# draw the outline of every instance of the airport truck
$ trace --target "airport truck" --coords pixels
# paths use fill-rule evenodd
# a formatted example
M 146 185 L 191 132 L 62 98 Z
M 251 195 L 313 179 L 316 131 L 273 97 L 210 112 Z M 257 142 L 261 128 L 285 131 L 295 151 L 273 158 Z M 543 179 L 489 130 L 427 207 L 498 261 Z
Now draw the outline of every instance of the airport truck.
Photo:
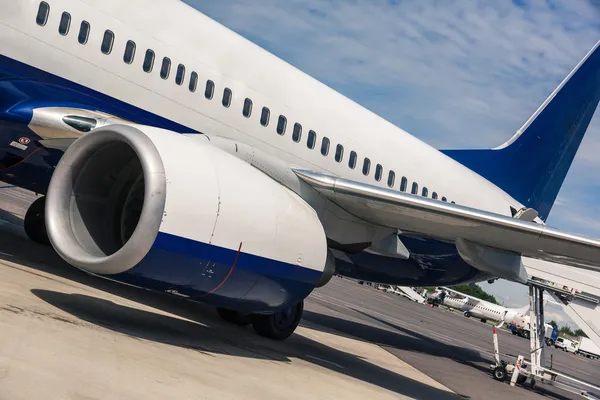
M 591 339 L 584 337 L 579 337 L 578 342 L 576 353 L 592 359 L 596 359 L 600 358 L 600 349 Z
M 513 320 L 508 329 L 515 335 L 529 339 L 530 337 L 530 323 L 528 315 L 517 315 Z M 545 333 L 544 335 L 546 344 L 549 346 L 553 346 L 556 342 L 558 337 L 558 330 L 553 326 L 549 324 L 545 324 Z

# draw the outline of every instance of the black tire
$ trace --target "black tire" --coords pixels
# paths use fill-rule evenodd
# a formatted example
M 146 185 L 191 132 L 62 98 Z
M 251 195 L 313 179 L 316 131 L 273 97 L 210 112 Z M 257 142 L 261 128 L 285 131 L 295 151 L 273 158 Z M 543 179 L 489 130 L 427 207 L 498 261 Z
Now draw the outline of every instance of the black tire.
M 471 317 L 471 313 L 469 311 L 465 311 L 463 314 L 466 318 L 470 318 Z
M 479 320 L 483 323 L 487 323 L 487 320 L 485 319 L 481 319 Z
M 525 383 L 527 380 L 527 376 L 523 375 L 519 375 L 517 379 L 517 383 L 520 385 L 526 384 Z
M 244 315 L 236 311 L 223 308 L 217 308 L 217 312 L 220 317 L 224 320 L 230 323 L 240 326 L 245 326 L 249 325 L 252 321 L 250 315 Z
M 526 339 L 530 339 L 530 332 L 528 331 L 524 331 L 523 333 L 523 337 Z
M 553 347 L 555 343 L 553 339 L 548 339 L 547 342 L 548 346 L 552 347 L 552 345 Z
M 44 197 L 39 198 L 32 203 L 27 211 L 24 221 L 24 229 L 28 237 L 34 242 L 45 245 L 50 245 L 50 241 L 46 230 L 45 219 L 45 204 L 46 198 Z
M 505 381 L 508 375 L 506 369 L 502 366 L 497 366 L 493 371 L 493 378 L 498 381 Z
M 302 317 L 303 311 L 303 301 L 302 301 L 284 310 L 281 310 L 273 314 L 265 315 L 252 315 L 252 324 L 255 331 L 260 335 L 267 338 L 275 340 L 284 340 L 292 334 L 298 325 Z

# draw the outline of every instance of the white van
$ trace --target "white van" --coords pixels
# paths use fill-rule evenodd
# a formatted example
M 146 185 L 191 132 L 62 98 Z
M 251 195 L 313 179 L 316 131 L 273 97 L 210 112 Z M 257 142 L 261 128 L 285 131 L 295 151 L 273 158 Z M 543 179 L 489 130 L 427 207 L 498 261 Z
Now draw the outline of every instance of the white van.
M 556 340 L 555 344 L 555 348 L 559 348 L 563 350 L 564 351 L 575 353 L 577 350 L 577 345 L 578 343 L 571 340 L 564 338 L 560 337 Z

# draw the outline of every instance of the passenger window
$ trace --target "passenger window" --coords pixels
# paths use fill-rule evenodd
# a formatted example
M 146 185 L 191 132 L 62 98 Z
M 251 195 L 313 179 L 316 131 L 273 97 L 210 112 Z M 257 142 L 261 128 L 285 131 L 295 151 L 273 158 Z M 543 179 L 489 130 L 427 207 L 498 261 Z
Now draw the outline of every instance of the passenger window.
M 280 114 L 278 121 L 277 127 L 276 130 L 279 135 L 284 135 L 285 133 L 286 128 L 287 124 L 287 120 L 285 116 L 281 115 Z
M 264 127 L 268 126 L 270 117 L 270 111 L 267 107 L 263 107 L 260 120 L 261 125 L 265 126 Z
M 335 159 L 335 161 L 339 163 L 342 161 L 343 157 L 344 149 L 342 145 L 340 144 L 338 144 L 336 148 Z
M 90 24 L 86 21 L 82 21 L 78 37 L 78 42 L 84 46 L 87 42 L 89 37 L 90 29 Z
M 417 195 L 418 193 L 418 185 L 415 181 L 412 185 L 412 188 L 411 193 Z
M 329 152 L 330 145 L 330 141 L 327 137 L 323 137 L 322 142 L 321 149 L 321 153 L 323 156 L 327 156 Z
M 406 192 L 407 188 L 407 178 L 403 176 L 401 180 L 400 190 L 403 192 Z
M 170 72 L 171 65 L 171 61 L 168 57 L 164 57 L 162 63 L 160 74 L 160 77 L 165 80 L 168 79 Z
M 376 168 L 375 177 L 376 181 L 380 181 L 382 177 L 383 169 L 383 167 L 379 164 L 377 164 Z
M 111 30 L 106 30 L 104 34 L 101 46 L 101 52 L 106 55 L 110 54 L 112 50 L 114 42 L 114 34 Z
M 205 93 L 205 98 L 210 100 L 213 98 L 215 85 L 213 81 L 212 80 L 208 80 L 206 84 Z
M 357 154 L 355 151 L 351 151 L 348 165 L 351 169 L 355 169 L 357 162 Z
M 232 92 L 229 88 L 225 88 L 223 93 L 222 104 L 223 106 L 227 108 L 230 107 L 232 99 Z
M 194 71 L 193 71 L 190 76 L 189 91 L 191 92 L 195 92 L 197 88 L 198 78 L 198 74 Z
M 293 141 L 297 143 L 300 142 L 302 134 L 302 127 L 299 123 L 295 123 L 292 136 Z
M 126 46 L 123 59 L 126 64 L 132 64 L 133 61 L 135 56 L 136 46 L 135 42 L 129 40 L 126 45 Z
M 244 102 L 243 111 L 243 116 L 247 118 L 248 118 L 251 116 L 253 104 L 252 100 L 248 98 L 246 98 Z
M 394 186 L 395 180 L 395 172 L 393 171 L 389 171 L 388 177 L 388 181 L 387 183 L 390 188 Z
M 438 194 L 435 192 L 433 192 L 432 195 L 432 199 L 438 199 Z
M 68 33 L 70 28 L 71 20 L 71 15 L 67 12 L 63 12 L 60 22 L 59 27 L 59 33 L 65 37 Z
M 422 196 L 424 197 L 428 197 L 428 189 L 425 187 L 423 187 L 422 192 Z
M 183 64 L 179 64 L 178 67 L 176 75 L 176 84 L 181 86 L 184 82 L 185 76 L 185 67 Z
M 362 172 L 365 176 L 369 174 L 370 170 L 370 166 L 371 164 L 370 159 L 366 158 L 365 157 L 363 164 Z
M 310 149 L 314 149 L 314 148 L 316 144 L 316 133 L 312 130 L 310 130 L 308 134 L 307 147 Z
M 48 20 L 50 9 L 50 7 L 48 3 L 44 1 L 42 1 L 39 6 L 37 15 L 36 19 L 36 23 L 40 26 L 45 26 Z
M 444 202 L 447 202 L 447 198 L 446 197 L 442 197 L 442 199 L 440 199 Z
M 150 73 L 152 71 L 155 57 L 155 53 L 150 49 L 149 48 L 146 52 L 143 65 L 143 69 L 146 73 Z

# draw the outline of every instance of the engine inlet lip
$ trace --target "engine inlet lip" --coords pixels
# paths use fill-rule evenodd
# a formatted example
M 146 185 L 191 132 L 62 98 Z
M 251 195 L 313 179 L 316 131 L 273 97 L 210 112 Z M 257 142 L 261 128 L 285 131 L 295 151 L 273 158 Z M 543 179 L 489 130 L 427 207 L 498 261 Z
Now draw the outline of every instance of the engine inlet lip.
M 166 199 L 166 175 L 162 159 L 152 140 L 137 127 L 126 125 L 108 125 L 83 136 L 73 143 L 65 153 L 53 173 L 46 198 L 46 228 L 52 245 L 59 255 L 70 264 L 92 273 L 111 275 L 127 271 L 142 261 L 151 248 L 157 236 L 162 220 Z M 74 189 L 74 183 L 84 162 L 103 146 L 115 142 L 124 142 L 134 150 L 141 164 L 145 181 L 144 202 L 138 224 L 129 240 L 115 253 L 105 256 L 91 254 L 78 241 L 73 230 L 70 214 L 70 204 Z

